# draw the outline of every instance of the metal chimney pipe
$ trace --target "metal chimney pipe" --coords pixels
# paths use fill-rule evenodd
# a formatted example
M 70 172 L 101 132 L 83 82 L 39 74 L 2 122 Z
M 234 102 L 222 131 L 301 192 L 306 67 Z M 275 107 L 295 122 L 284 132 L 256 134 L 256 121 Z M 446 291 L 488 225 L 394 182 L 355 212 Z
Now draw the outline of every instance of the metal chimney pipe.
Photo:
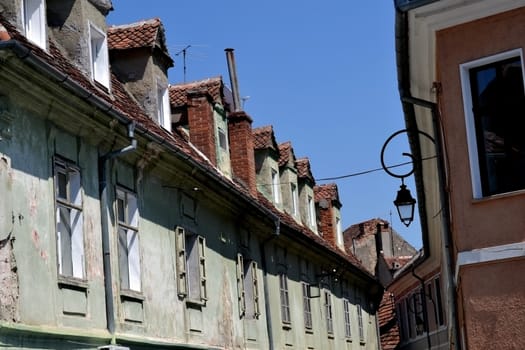
M 242 110 L 240 102 L 239 88 L 238 85 L 236 68 L 235 63 L 234 52 L 233 54 L 234 48 L 226 48 L 225 51 L 227 60 L 231 86 L 233 98 L 233 108 L 235 112 L 241 111 Z

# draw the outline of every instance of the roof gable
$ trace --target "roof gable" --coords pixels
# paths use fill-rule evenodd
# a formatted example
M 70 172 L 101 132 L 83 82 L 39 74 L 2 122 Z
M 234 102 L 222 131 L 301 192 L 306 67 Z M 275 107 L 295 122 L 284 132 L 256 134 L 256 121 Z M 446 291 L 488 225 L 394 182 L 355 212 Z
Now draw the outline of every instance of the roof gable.
M 171 65 L 169 66 L 173 66 L 173 61 L 170 56 L 167 48 L 164 28 L 159 18 L 155 18 L 149 20 L 137 22 L 130 24 L 109 27 L 107 32 L 108 36 L 108 46 L 110 50 L 125 50 L 142 48 L 157 49 L 166 57 L 169 58 Z
M 315 180 L 311 171 L 310 163 L 309 159 L 305 157 L 305 158 L 296 159 L 295 164 L 297 171 L 298 178 L 311 181 L 312 184 L 315 184 Z
M 252 132 L 254 139 L 254 149 L 258 150 L 267 149 L 271 149 L 279 152 L 279 148 L 277 144 L 273 130 L 273 126 L 269 125 L 270 126 L 265 126 L 253 129 Z

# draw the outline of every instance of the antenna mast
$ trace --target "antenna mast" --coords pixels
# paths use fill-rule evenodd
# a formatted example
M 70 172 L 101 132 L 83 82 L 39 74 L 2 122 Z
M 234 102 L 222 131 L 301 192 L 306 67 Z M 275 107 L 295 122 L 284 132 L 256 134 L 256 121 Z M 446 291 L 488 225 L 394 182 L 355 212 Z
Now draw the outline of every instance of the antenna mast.
M 181 50 L 175 54 L 175 56 L 179 56 L 182 52 L 183 58 L 183 82 L 186 82 L 186 54 L 187 50 L 192 46 L 190 45 L 188 45 Z

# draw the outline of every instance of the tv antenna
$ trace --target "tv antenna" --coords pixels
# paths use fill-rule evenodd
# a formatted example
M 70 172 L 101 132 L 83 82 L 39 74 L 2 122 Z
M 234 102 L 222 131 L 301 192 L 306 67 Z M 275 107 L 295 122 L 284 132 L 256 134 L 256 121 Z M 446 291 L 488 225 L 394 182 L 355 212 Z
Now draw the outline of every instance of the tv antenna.
M 186 54 L 191 45 L 188 45 L 175 54 L 175 56 L 179 56 L 182 52 L 183 60 L 183 82 L 186 82 Z

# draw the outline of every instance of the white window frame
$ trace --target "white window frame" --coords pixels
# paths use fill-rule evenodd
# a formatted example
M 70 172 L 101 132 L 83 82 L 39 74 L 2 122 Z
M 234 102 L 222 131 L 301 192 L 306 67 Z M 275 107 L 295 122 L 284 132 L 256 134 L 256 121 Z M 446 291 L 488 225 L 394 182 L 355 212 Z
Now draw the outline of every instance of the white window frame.
M 104 32 L 92 23 L 89 21 L 89 48 L 91 73 L 91 77 L 93 80 L 98 82 L 108 89 L 110 88 L 110 79 L 109 60 L 107 36 Z
M 140 257 L 139 220 L 138 200 L 135 193 L 119 187 L 116 191 L 117 211 L 119 260 L 120 286 L 122 290 L 129 290 L 141 292 L 141 264 Z
M 361 303 L 361 299 L 358 299 L 356 304 L 357 312 L 358 323 L 359 337 L 361 343 L 363 344 L 365 341 L 364 327 L 363 316 L 362 308 Z
M 299 207 L 298 202 L 298 192 L 297 185 L 294 183 L 290 183 L 291 194 L 292 198 L 292 214 L 295 216 L 299 215 L 298 214 Z
M 271 171 L 271 175 L 272 187 L 273 197 L 275 204 L 279 204 L 281 203 L 280 182 L 280 176 L 279 171 L 272 168 Z
M 473 197 L 477 199 L 483 198 L 479 162 L 477 143 L 476 137 L 471 88 L 470 81 L 470 70 L 474 68 L 519 56 L 521 61 L 522 69 L 522 74 L 525 74 L 525 68 L 523 60 L 523 50 L 520 48 L 485 57 L 461 64 L 460 67 L 461 86 L 463 95 L 463 101 L 467 140 L 469 155 L 469 161 L 471 174 Z M 525 76 L 524 78 L 524 87 L 525 85 Z
M 57 243 L 57 258 L 58 272 L 60 276 L 82 279 L 86 279 L 84 245 L 82 183 L 80 169 L 71 162 L 55 158 L 54 162 L 55 200 L 55 212 Z M 64 187 L 62 190 L 60 184 L 61 179 L 65 180 Z
M 313 196 L 308 195 L 307 199 L 308 203 L 309 223 L 310 227 L 312 228 L 316 228 L 316 217 L 315 202 Z
M 336 234 L 337 244 L 339 247 L 343 247 L 344 245 L 344 243 L 342 231 L 342 227 L 341 218 L 337 216 L 335 219 Z
M 287 325 L 291 324 L 290 301 L 289 295 L 288 282 L 287 274 L 284 271 L 278 274 L 279 278 L 280 302 L 281 308 L 281 319 L 283 324 Z
M 324 305 L 325 313 L 326 326 L 327 332 L 330 336 L 334 334 L 334 326 L 333 313 L 332 296 L 331 292 L 325 289 L 324 293 L 325 301 Z
M 22 17 L 24 28 L 26 38 L 40 47 L 45 50 L 47 49 L 47 28 L 46 17 L 45 0 L 24 0 L 22 8 Z
M 313 328 L 312 310 L 311 303 L 311 299 L 309 295 L 309 291 L 310 285 L 309 283 L 302 281 L 304 282 L 301 282 L 302 287 L 303 307 L 304 322 L 304 326 L 306 330 L 311 332 Z
M 345 337 L 349 339 L 350 339 L 352 335 L 351 328 L 351 321 L 350 304 L 349 299 L 345 297 L 343 300 L 344 321 L 345 331 Z
M 157 121 L 160 126 L 169 131 L 171 131 L 171 115 L 169 97 L 169 89 L 159 79 L 157 82 Z

